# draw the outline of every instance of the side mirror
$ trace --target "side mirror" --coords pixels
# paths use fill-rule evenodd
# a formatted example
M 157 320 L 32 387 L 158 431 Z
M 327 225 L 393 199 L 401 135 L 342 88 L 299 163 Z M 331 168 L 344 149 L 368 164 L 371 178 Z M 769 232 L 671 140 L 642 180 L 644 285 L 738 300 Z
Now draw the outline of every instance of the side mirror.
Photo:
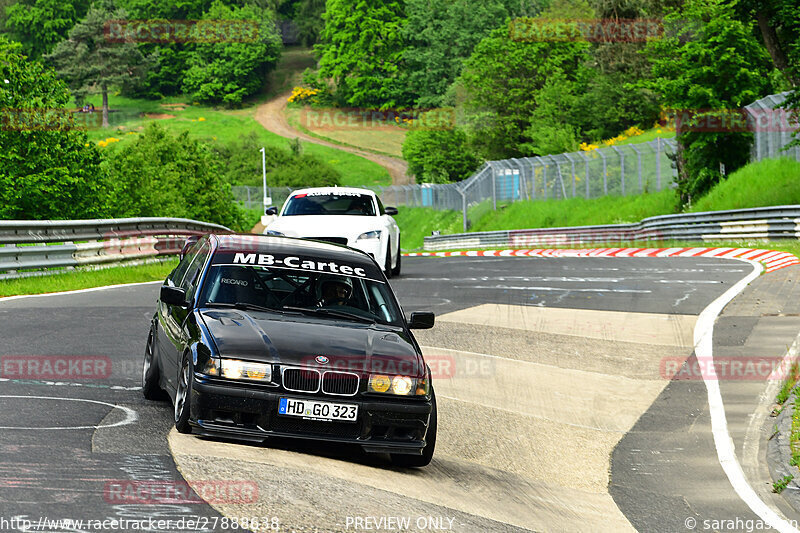
M 387 215 L 394 216 L 398 214 L 398 209 L 395 207 L 385 207 L 385 212 Z
M 278 208 L 274 206 L 270 206 L 272 207 L 268 207 L 265 212 L 266 215 L 278 215 Z
M 430 329 L 434 327 L 435 320 L 435 316 L 433 312 L 412 312 L 408 323 L 410 329 Z
M 182 307 L 188 307 L 188 303 L 186 300 L 186 292 L 183 288 L 166 285 L 162 285 L 160 293 L 160 299 L 164 304 Z

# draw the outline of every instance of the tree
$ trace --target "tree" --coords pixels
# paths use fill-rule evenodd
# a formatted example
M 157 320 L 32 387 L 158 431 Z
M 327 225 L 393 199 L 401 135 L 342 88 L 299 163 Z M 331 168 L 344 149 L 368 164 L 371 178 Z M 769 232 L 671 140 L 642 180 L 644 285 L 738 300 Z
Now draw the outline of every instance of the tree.
M 24 53 L 33 59 L 37 59 L 52 51 L 56 44 L 63 40 L 77 21 L 84 17 L 89 6 L 90 0 L 22 0 L 6 7 L 6 18 L 5 25 L 15 39 L 22 43 Z
M 93 5 L 87 13 L 86 17 L 69 32 L 69 38 L 59 43 L 47 59 L 55 65 L 61 77 L 66 79 L 79 101 L 84 99 L 87 93 L 101 92 L 102 96 L 102 127 L 108 127 L 108 89 L 113 86 L 134 85 L 140 82 L 144 76 L 148 62 L 142 55 L 137 46 L 131 42 L 116 42 L 106 39 L 104 35 L 104 27 L 107 20 L 124 19 L 128 16 L 122 9 L 112 11 Z
M 297 8 L 297 12 L 295 16 L 295 21 L 298 27 L 299 37 L 304 46 L 311 46 L 318 43 L 320 39 L 324 25 L 323 16 L 326 6 L 326 0 L 301 0 Z
M 118 217 L 181 217 L 221 224 L 233 228 L 240 227 L 242 213 L 235 203 L 230 185 L 222 176 L 222 170 L 217 160 L 206 145 L 189 137 L 187 131 L 173 136 L 156 122 L 151 122 L 134 142 L 121 147 L 108 148 L 104 167 L 114 187 L 110 210 Z
M 106 185 L 98 166 L 100 157 L 94 145 L 89 145 L 85 131 L 78 130 L 65 108 L 71 99 L 66 85 L 56 77 L 56 73 L 39 62 L 28 61 L 22 54 L 22 46 L 0 36 L 0 104 L 3 109 L 0 138 L 0 219 L 75 219 L 105 216 Z
M 666 18 L 666 24 L 678 30 L 648 44 L 647 52 L 652 62 L 653 79 L 645 84 L 661 95 L 664 106 L 678 110 L 680 116 L 685 112 L 698 114 L 687 123 L 678 124 L 676 162 L 678 173 L 678 187 L 681 203 L 686 204 L 709 189 L 721 179 L 720 165 L 724 165 L 727 173 L 732 172 L 748 162 L 752 135 L 727 131 L 699 131 L 698 122 L 725 120 L 726 110 L 738 109 L 771 92 L 771 75 L 772 67 L 769 55 L 755 38 L 751 24 L 738 20 L 732 4 L 719 0 L 688 0 L 682 9 L 670 13 Z M 687 19 L 695 24 L 686 24 Z
M 496 30 L 477 45 L 472 55 L 465 63 L 464 69 L 456 85 L 456 90 L 467 114 L 472 137 L 479 147 L 482 156 L 488 159 L 525 156 L 532 139 L 527 132 L 535 111 L 541 100 L 540 94 L 549 78 L 557 75 L 563 85 L 555 90 L 574 91 L 570 86 L 576 82 L 582 64 L 588 59 L 589 44 L 585 42 L 551 41 L 535 41 L 529 42 L 510 38 L 510 29 L 508 25 Z
M 503 0 L 486 0 L 478 3 L 473 0 L 407 0 L 407 18 L 402 27 L 402 37 L 407 44 L 404 54 L 404 82 L 415 100 L 414 104 L 420 107 L 438 107 L 443 105 L 443 98 L 449 87 L 461 72 L 464 60 L 470 56 L 476 44 L 496 28 L 504 25 L 509 13 Z
M 186 72 L 183 84 L 184 91 L 190 94 L 195 101 L 239 105 L 245 97 L 255 94 L 263 87 L 267 73 L 274 69 L 280 56 L 282 42 L 274 24 L 274 15 L 253 6 L 237 7 L 229 7 L 216 0 L 201 20 L 223 21 L 261 21 L 254 42 L 237 42 L 233 40 L 228 42 L 214 43 L 203 42 L 196 44 L 189 56 L 189 68 Z
M 406 136 L 402 149 L 403 156 L 409 165 L 409 171 L 415 176 L 418 183 L 448 183 L 462 180 L 470 176 L 480 164 L 480 159 L 471 151 L 466 134 L 462 131 L 455 129 L 438 130 L 434 129 L 427 129 L 411 130 Z
M 336 88 L 336 96 L 341 104 L 359 107 L 388 109 L 400 105 L 409 100 L 402 79 L 402 66 L 405 44 L 401 30 L 405 17 L 405 0 L 328 0 L 324 16 L 325 26 L 322 35 L 322 43 L 317 48 L 320 58 L 320 75 L 334 80 Z

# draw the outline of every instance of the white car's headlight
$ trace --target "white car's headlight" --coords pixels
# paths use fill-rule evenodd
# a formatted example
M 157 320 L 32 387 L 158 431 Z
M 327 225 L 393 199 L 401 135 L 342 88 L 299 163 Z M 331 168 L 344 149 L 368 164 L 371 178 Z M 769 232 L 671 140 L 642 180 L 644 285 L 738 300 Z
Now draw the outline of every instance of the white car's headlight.
M 285 234 L 281 232 L 274 230 L 269 230 L 269 228 L 266 232 L 266 235 L 271 236 L 285 236 Z
M 221 359 L 221 373 L 223 377 L 231 379 L 241 380 L 239 379 L 267 382 L 271 381 L 271 365 L 230 359 Z
M 357 240 L 379 239 L 381 235 L 381 231 L 379 230 L 374 230 L 376 231 L 365 232 L 358 236 Z

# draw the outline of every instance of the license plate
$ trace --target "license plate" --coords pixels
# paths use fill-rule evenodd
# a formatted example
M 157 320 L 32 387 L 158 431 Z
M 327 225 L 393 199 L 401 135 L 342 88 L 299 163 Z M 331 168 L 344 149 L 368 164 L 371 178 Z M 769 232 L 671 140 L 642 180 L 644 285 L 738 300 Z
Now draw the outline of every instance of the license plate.
M 278 410 L 279 415 L 299 417 L 306 419 L 317 420 L 330 420 L 350 422 L 354 422 L 357 420 L 358 406 L 351 404 L 342 404 L 312 400 L 285 398 L 280 398 Z

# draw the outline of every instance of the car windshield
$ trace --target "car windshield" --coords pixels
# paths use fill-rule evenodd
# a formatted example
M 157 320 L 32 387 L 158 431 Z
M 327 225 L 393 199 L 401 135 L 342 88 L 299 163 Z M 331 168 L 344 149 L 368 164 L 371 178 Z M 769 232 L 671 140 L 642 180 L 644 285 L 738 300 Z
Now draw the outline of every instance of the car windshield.
M 199 304 L 206 307 L 235 307 L 246 310 L 259 310 L 282 313 L 299 313 L 356 322 L 386 324 L 398 326 L 402 324 L 401 313 L 394 301 L 388 286 L 384 283 L 372 280 L 338 274 L 295 271 L 279 268 L 251 265 L 214 265 L 209 269 Z
M 342 215 L 365 216 L 375 216 L 375 205 L 371 195 L 353 192 L 341 193 L 300 193 L 290 198 L 282 216 L 311 215 Z

